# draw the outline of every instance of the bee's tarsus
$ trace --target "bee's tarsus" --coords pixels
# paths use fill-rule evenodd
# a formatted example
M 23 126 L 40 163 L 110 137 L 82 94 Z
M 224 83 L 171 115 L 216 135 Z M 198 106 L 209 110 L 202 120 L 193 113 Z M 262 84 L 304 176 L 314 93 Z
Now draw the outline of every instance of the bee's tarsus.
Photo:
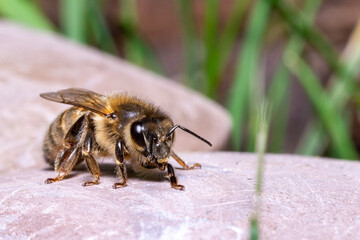
M 99 182 L 99 180 L 93 180 L 95 181 L 91 181 L 85 182 L 81 185 L 85 187 L 88 186 L 97 185 Z
M 189 170 L 199 168 L 201 168 L 201 165 L 198 163 L 196 163 L 191 166 L 190 166 L 183 160 L 173 151 L 171 149 L 170 155 L 171 153 L 171 156 L 184 168 L 182 169 Z
M 114 183 L 112 187 L 114 189 L 122 188 L 126 186 L 128 184 L 126 183 Z

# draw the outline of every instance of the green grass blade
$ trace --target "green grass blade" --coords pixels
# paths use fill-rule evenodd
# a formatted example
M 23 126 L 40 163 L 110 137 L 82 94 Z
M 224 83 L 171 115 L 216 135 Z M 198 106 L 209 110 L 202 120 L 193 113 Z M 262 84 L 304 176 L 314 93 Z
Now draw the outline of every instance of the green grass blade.
M 259 120 L 261 111 L 260 113 L 257 107 L 261 104 L 260 100 L 264 98 L 265 79 L 261 71 L 259 71 L 260 73 L 256 75 L 256 79 L 258 79 L 258 81 L 253 81 L 251 85 L 250 91 L 251 93 L 249 101 L 248 118 L 247 117 L 248 122 L 247 127 L 247 136 L 246 151 L 249 152 L 255 152 L 256 150 L 256 145 L 259 132 Z
M 334 108 L 331 103 L 331 99 L 323 89 L 319 81 L 315 75 L 305 62 L 301 59 L 297 53 L 293 52 L 287 54 L 284 61 L 296 76 L 303 87 L 314 107 L 320 119 L 325 126 L 338 157 L 345 159 L 357 159 L 358 156 L 353 143 L 349 134 L 349 131 L 345 122 L 338 113 L 338 109 Z
M 271 0 L 274 6 L 279 12 L 288 24 L 290 30 L 299 35 L 306 40 L 317 49 L 327 62 L 334 71 L 340 75 L 342 75 L 343 67 L 338 60 L 338 53 L 328 40 L 320 33 L 308 17 L 303 13 L 298 11 L 286 1 L 282 0 Z
M 286 131 L 288 117 L 290 97 L 290 78 L 291 76 L 288 70 L 285 66 L 283 62 L 281 62 L 278 67 L 271 82 L 268 93 L 269 100 L 272 105 L 273 113 L 273 118 L 271 124 L 272 138 L 269 144 L 269 151 L 274 152 L 282 152 Z M 312 21 L 321 3 L 321 0 L 307 0 L 304 5 L 302 12 L 307 15 L 308 21 Z M 304 43 L 300 38 L 292 35 L 284 51 L 284 56 L 289 52 L 295 52 L 299 54 L 303 51 Z
M 271 126 L 272 138 L 269 144 L 269 151 L 278 153 L 282 152 L 286 131 L 287 123 L 289 108 L 289 101 L 291 85 L 290 84 L 290 75 L 286 67 L 281 62 L 275 74 L 269 89 L 268 94 L 269 102 L 272 104 L 274 113 L 273 114 L 273 118 L 271 122 Z
M 183 32 L 184 50 L 184 56 L 185 60 L 184 64 L 185 70 L 185 81 L 188 86 L 194 89 L 204 92 L 207 87 L 203 85 L 206 83 L 200 73 L 199 69 L 201 69 L 200 60 L 200 54 L 198 42 L 196 35 L 194 21 L 192 13 L 192 9 L 193 0 L 178 0 L 177 2 L 179 6 L 179 11 L 181 18 L 182 28 Z
M 138 23 L 137 4 L 137 0 L 120 0 L 120 15 L 121 23 L 125 28 L 130 29 L 128 28 L 135 29 Z
M 305 132 L 301 142 L 298 147 L 297 152 L 301 154 L 312 155 L 318 155 L 322 153 L 326 147 L 329 141 L 324 141 L 324 136 L 325 134 L 322 128 L 317 128 L 321 124 L 317 121 L 310 123 L 310 124 Z M 353 91 L 357 89 L 353 78 L 346 78 L 343 81 L 335 76 L 330 79 L 330 86 L 329 93 L 331 97 L 331 102 L 332 106 L 338 109 L 343 109 L 353 94 Z M 347 74 L 354 76 L 359 74 L 360 57 L 360 20 L 352 34 L 348 43 L 342 56 L 343 57 L 346 68 L 345 70 Z M 310 141 L 313 137 L 314 139 Z
M 250 240 L 258 240 L 259 238 L 259 224 L 258 219 L 257 217 L 253 217 L 250 222 Z
M 210 0 L 205 2 L 205 10 L 204 33 L 204 45 L 206 54 L 205 57 L 205 75 L 207 79 L 207 89 L 205 89 L 206 92 L 210 97 L 215 98 L 215 91 L 213 88 L 214 83 L 217 73 L 217 63 L 219 56 L 219 51 L 216 46 L 218 42 L 218 18 L 219 0 Z
M 139 55 L 141 60 L 139 62 L 133 61 L 139 65 L 151 70 L 159 74 L 164 75 L 165 73 L 163 67 L 153 51 L 147 44 L 147 43 L 136 34 L 129 38 L 128 38 L 126 46 L 128 52 L 130 48 L 133 49 L 138 49 L 139 51 Z
M 235 2 L 226 25 L 225 24 L 224 30 L 220 37 L 218 47 L 220 54 L 219 58 L 219 62 L 220 74 L 224 69 L 227 62 L 228 62 L 231 51 L 234 47 L 235 42 L 238 35 L 240 26 L 242 23 L 245 16 L 246 11 L 252 1 L 248 0 L 235 0 Z
M 204 38 L 205 46 L 209 52 L 210 54 L 213 51 L 215 46 L 216 46 L 218 34 L 218 20 L 219 22 L 218 16 L 219 0 L 209 0 L 205 2 L 205 24 L 204 22 L 205 29 Z
M 360 63 L 360 20 L 359 20 L 356 27 L 353 32 L 346 47 L 342 56 L 344 68 L 344 76 L 339 76 L 335 75 L 331 77 L 330 82 L 330 94 L 332 95 L 331 102 L 335 107 L 340 108 L 344 107 L 353 94 L 357 87 L 356 79 L 351 76 L 357 76 L 360 71 L 359 67 Z
M 348 83 L 354 82 L 354 76 L 353 72 L 348 71 L 343 64 L 339 61 L 338 54 L 332 46 L 326 39 L 314 26 L 307 17 L 298 12 L 286 2 L 282 0 L 272 0 L 272 2 L 276 8 L 278 10 L 289 25 L 292 30 L 300 36 L 305 39 L 316 48 L 328 63 L 335 73 L 339 80 L 344 81 Z M 321 134 L 316 134 L 310 133 L 314 136 L 321 136 Z M 319 146 L 312 149 L 320 149 L 323 147 Z M 304 137 L 303 139 L 308 139 L 308 137 Z M 328 100 L 332 101 L 333 97 Z M 326 131 L 329 131 L 328 127 Z
M 305 132 L 302 136 L 295 152 L 302 155 L 306 155 L 310 156 L 321 155 L 324 153 L 326 147 L 329 143 L 329 141 L 325 133 L 325 130 L 318 120 L 314 120 L 308 124 L 305 130 Z
M 6 18 L 23 24 L 31 27 L 39 29 L 52 31 L 55 29 L 53 25 L 43 13 L 39 7 L 33 1 L 25 0 L 0 0 L 0 15 Z
M 215 47 L 210 48 L 206 46 L 206 52 L 210 51 L 212 52 L 207 54 L 205 68 L 208 88 L 207 89 L 207 95 L 213 98 L 216 98 L 217 89 L 221 80 L 221 76 L 223 73 L 228 62 L 231 51 L 234 47 L 235 42 L 238 35 L 240 26 L 245 15 L 245 12 L 249 5 L 250 0 L 235 0 L 232 10 L 222 33 L 219 33 L 217 37 L 218 40 Z
M 159 61 L 154 53 L 148 45 L 140 36 L 138 30 L 137 2 L 133 0 L 121 0 L 120 11 L 120 24 L 124 31 L 124 49 L 125 59 L 126 59 L 138 65 L 149 69 L 160 74 L 164 74 L 164 70 Z
M 121 0 L 120 13 L 120 22 L 122 27 L 125 31 L 125 39 L 124 43 L 125 57 L 128 60 L 140 66 L 144 66 L 145 59 L 144 58 L 141 47 L 139 47 L 140 41 L 136 35 L 136 27 L 138 23 L 137 20 L 138 19 L 137 12 L 137 1 L 130 0 Z
M 303 38 L 308 41 L 317 49 L 327 62 L 334 72 L 335 77 L 340 81 L 344 81 L 344 89 L 352 90 L 356 88 L 352 87 L 348 86 L 355 83 L 355 76 L 354 71 L 349 71 L 349 69 L 346 65 L 341 62 L 336 51 L 332 45 L 327 40 L 314 26 L 305 16 L 297 13 L 296 10 L 284 1 L 282 0 L 271 0 L 274 5 L 282 15 L 292 29 Z M 341 90 L 341 87 L 334 87 L 335 91 L 342 92 L 347 90 Z M 330 98 L 331 101 L 337 101 L 336 99 Z
M 264 99 L 260 104 L 260 108 L 257 108 L 257 113 L 256 126 L 257 132 L 256 141 L 257 163 L 257 168 L 256 183 L 255 187 L 256 189 L 255 208 L 255 212 L 250 220 L 250 239 L 259 239 L 260 226 L 259 223 L 259 218 L 261 210 L 261 199 L 263 180 L 265 161 L 265 155 L 268 138 L 269 125 L 270 117 L 271 119 L 270 112 L 271 114 L 270 108 Z
M 251 85 L 252 81 L 256 82 L 256 74 L 259 63 L 259 58 L 263 36 L 267 25 L 270 11 L 270 7 L 267 0 L 258 0 L 255 4 L 251 17 L 249 25 L 245 35 L 243 45 L 239 57 L 236 69 L 236 73 L 229 97 L 228 108 L 231 114 L 234 127 L 232 137 L 232 142 L 234 150 L 240 150 L 242 129 L 245 124 L 245 119 L 246 111 L 250 103 L 251 89 Z
M 86 15 L 86 4 L 87 4 L 86 0 L 60 0 L 61 7 L 60 5 L 61 13 L 61 23 L 63 31 L 65 35 L 74 40 L 82 43 L 86 42 Z
M 258 112 L 257 126 L 258 131 L 257 132 L 256 147 L 256 151 L 258 155 L 258 168 L 257 173 L 256 192 L 258 196 L 260 196 L 262 192 L 263 173 L 264 171 L 264 156 L 266 151 L 267 145 L 268 134 L 270 117 L 271 110 L 268 104 L 265 100 L 263 100 L 260 105 L 260 109 Z
M 88 19 L 95 38 L 96 44 L 103 50 L 110 53 L 114 54 L 118 54 L 114 41 L 108 27 L 104 17 L 101 11 L 101 6 L 98 0 L 87 0 L 88 10 Z

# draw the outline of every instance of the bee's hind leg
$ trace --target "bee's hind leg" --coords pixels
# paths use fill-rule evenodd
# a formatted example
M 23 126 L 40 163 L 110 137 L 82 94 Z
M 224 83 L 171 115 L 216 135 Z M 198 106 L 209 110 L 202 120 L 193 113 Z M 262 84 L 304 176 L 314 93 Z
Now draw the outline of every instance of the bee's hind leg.
M 93 134 L 91 130 L 90 129 L 87 133 L 84 143 L 83 149 L 82 150 L 82 154 L 85 159 L 86 165 L 88 169 L 91 173 L 94 179 L 92 180 L 94 181 L 88 181 L 82 184 L 85 186 L 95 185 L 99 183 L 100 177 L 101 176 L 100 169 L 97 162 L 96 161 L 93 157 L 91 153 L 93 137 Z
M 65 176 L 69 174 L 74 167 L 79 162 L 82 152 L 83 144 L 79 143 L 79 139 L 85 139 L 82 137 L 84 133 L 87 133 L 89 124 L 88 116 L 89 115 L 85 114 L 78 119 L 68 131 L 64 137 L 61 147 L 59 150 L 55 160 L 55 171 L 59 174 L 54 178 L 49 178 L 45 180 L 45 183 L 51 183 L 56 182 L 62 180 Z
M 55 169 L 58 173 L 57 177 L 53 178 L 49 178 L 45 180 L 45 183 L 49 184 L 50 183 L 56 182 L 61 180 L 67 175 L 68 175 L 76 164 L 78 160 L 80 153 L 79 148 L 74 148 L 70 147 L 70 148 L 65 147 L 61 150 L 60 150 L 56 158 L 55 163 Z
M 183 160 L 173 151 L 171 151 L 171 156 L 184 168 L 182 169 L 188 170 L 192 169 L 201 168 L 201 165 L 198 163 L 196 163 L 191 166 L 190 166 Z

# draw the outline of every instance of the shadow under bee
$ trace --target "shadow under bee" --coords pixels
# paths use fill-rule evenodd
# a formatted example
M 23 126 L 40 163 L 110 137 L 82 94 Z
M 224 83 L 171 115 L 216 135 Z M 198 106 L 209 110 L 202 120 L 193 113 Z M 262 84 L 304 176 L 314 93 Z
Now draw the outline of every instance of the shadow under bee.
M 128 178 L 133 179 L 140 179 L 150 181 L 159 182 L 166 181 L 166 173 L 158 170 L 159 169 L 148 170 L 145 172 L 141 172 L 135 171 L 130 165 L 126 165 L 127 173 Z M 114 172 L 116 175 L 116 164 L 110 163 L 99 163 L 99 167 L 101 171 L 101 175 L 104 177 L 108 177 L 115 178 Z M 74 167 L 74 168 L 72 172 L 64 177 L 64 179 L 70 179 L 79 175 L 86 174 L 90 171 L 86 167 L 85 163 L 81 163 Z M 54 171 L 54 167 L 47 167 L 42 170 L 46 171 Z

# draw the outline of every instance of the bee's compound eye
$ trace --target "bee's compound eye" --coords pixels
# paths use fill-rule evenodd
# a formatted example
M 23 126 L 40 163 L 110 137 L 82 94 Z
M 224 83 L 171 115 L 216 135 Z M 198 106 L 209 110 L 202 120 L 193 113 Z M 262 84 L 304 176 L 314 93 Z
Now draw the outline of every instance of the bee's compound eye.
M 144 127 L 142 122 L 136 122 L 132 124 L 131 129 L 131 136 L 134 142 L 141 147 L 146 148 L 146 144 L 145 143 L 143 131 L 144 131 Z

